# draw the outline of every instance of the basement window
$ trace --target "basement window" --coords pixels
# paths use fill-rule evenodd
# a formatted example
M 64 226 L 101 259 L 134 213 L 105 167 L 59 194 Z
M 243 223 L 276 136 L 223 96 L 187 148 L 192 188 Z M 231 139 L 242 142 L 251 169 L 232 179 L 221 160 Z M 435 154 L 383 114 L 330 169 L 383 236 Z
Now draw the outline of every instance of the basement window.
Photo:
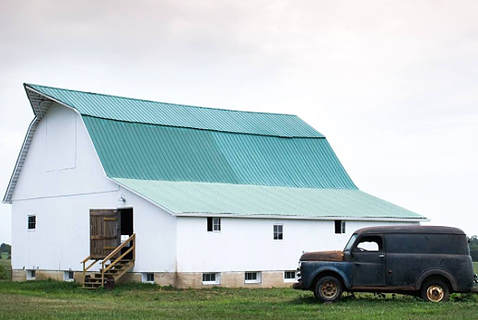
M 72 271 L 64 271 L 64 277 L 63 277 L 65 282 L 73 282 L 74 280 L 74 272 Z
M 273 239 L 279 241 L 283 240 L 283 226 L 282 224 L 280 225 L 274 225 L 273 228 Z
M 27 281 L 34 280 L 36 279 L 36 270 L 27 270 Z
M 338 234 L 342 234 L 346 233 L 346 230 L 345 221 L 339 220 L 335 220 L 335 233 Z
M 36 215 L 29 215 L 28 218 L 27 222 L 28 230 L 35 230 L 36 228 Z
M 296 276 L 296 271 L 284 271 L 284 282 L 295 282 Z
M 207 220 L 207 231 L 210 232 L 220 232 L 221 230 L 221 220 L 220 218 L 212 217 L 208 217 Z
M 261 272 L 245 272 L 245 282 L 246 284 L 251 283 L 261 283 Z
M 216 285 L 220 284 L 220 273 L 203 273 L 202 278 L 202 284 L 205 285 Z
M 154 284 L 155 282 L 154 277 L 154 273 L 143 273 L 142 276 L 142 282 L 145 283 Z

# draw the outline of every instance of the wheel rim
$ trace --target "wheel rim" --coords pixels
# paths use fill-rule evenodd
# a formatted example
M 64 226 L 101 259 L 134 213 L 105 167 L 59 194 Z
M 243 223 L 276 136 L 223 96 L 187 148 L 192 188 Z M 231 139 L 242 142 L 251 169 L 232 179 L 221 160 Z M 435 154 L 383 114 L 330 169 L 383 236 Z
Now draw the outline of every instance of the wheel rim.
M 429 286 L 426 293 L 427 293 L 427 297 L 430 301 L 435 302 L 439 302 L 443 300 L 445 294 L 444 290 L 441 286 L 437 285 L 432 285 L 430 286 Z
M 332 281 L 328 280 L 330 281 L 325 281 L 325 282 L 321 284 L 320 289 L 321 295 L 325 298 L 329 300 L 335 298 L 338 293 L 338 288 L 336 284 Z

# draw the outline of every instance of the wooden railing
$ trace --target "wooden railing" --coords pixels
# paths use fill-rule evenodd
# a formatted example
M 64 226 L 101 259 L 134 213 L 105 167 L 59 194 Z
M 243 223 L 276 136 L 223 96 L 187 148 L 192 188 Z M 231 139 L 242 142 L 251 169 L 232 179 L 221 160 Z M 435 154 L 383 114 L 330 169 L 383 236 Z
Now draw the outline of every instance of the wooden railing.
M 86 263 L 90 260 L 91 260 L 91 256 L 86 257 L 81 263 L 83 264 L 83 281 L 84 281 L 86 276 L 86 272 L 94 265 L 100 260 L 96 259 L 86 267 Z
M 129 238 L 116 248 L 102 260 L 101 265 L 101 271 L 102 279 L 101 286 L 104 286 L 105 273 L 115 266 L 118 262 L 131 252 L 133 257 L 132 260 L 135 261 L 135 233 L 129 237 Z M 90 255 L 81 262 L 83 265 L 83 282 L 86 277 L 86 272 L 101 259 L 96 259 L 87 266 L 86 265 L 88 261 L 92 260 Z M 110 264 L 106 268 L 105 266 L 108 261 L 113 259 L 116 255 L 120 253 L 123 248 L 131 242 L 131 247 L 123 253 Z
M 115 249 L 106 257 L 105 257 L 101 263 L 102 265 L 101 269 L 102 279 L 102 286 L 104 286 L 105 274 L 106 272 L 112 268 L 128 254 L 132 252 L 133 257 L 132 259 L 134 262 L 135 258 L 135 241 L 134 243 L 135 238 L 135 234 L 133 234 L 125 241 L 119 246 Z M 123 253 L 105 268 L 105 264 L 120 252 L 128 243 L 132 243 L 131 244 L 130 248 Z

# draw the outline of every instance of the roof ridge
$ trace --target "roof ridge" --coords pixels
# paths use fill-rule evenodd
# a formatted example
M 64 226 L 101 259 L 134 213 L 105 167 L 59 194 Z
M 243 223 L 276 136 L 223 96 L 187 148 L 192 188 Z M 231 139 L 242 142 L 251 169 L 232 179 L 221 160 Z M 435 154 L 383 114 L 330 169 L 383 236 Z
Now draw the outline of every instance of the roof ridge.
M 78 92 L 87 94 L 111 97 L 128 100 L 141 101 L 146 102 L 166 104 L 188 108 L 195 108 L 200 109 L 215 110 L 227 112 L 251 113 L 254 114 L 267 114 L 285 116 L 295 117 L 299 118 L 296 114 L 278 113 L 271 112 L 253 111 L 247 111 L 230 109 L 214 108 L 209 107 L 197 106 L 182 104 L 158 101 L 146 99 L 133 98 L 129 97 L 107 94 L 86 91 L 70 89 L 48 86 L 29 83 L 24 83 L 24 85 L 36 90 L 34 86 L 72 92 Z

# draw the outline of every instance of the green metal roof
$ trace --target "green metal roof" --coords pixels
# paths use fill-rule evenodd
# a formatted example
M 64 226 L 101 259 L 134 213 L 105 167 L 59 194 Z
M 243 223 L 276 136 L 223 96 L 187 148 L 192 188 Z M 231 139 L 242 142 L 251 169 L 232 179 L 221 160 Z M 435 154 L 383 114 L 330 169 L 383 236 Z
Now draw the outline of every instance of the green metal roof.
M 337 158 L 326 139 L 294 138 L 283 138 L 268 136 L 232 133 L 172 127 L 107 120 L 88 116 L 82 116 L 108 177 L 154 180 L 212 182 L 300 187 L 337 188 L 356 188 Z
M 36 127 L 54 100 L 78 111 L 81 115 L 107 176 L 127 188 L 175 214 L 233 214 L 247 216 L 284 216 L 314 218 L 358 218 L 425 219 L 421 216 L 358 190 L 344 169 L 324 136 L 297 117 L 290 115 L 246 112 L 186 106 L 26 84 L 25 88 L 36 117 L 30 127 L 4 199 L 6 203 L 11 202 L 12 195 Z
M 219 131 L 228 132 L 288 137 L 324 137 L 321 134 L 298 117 L 294 115 L 239 111 L 189 106 L 167 103 L 143 100 L 93 93 L 56 88 L 31 84 L 25 84 L 26 88 L 31 88 L 43 95 L 76 109 L 83 115 L 128 122 L 133 122 Z
M 114 178 L 113 180 L 175 214 L 227 214 L 245 216 L 271 216 L 321 218 L 329 218 L 336 217 L 340 218 L 381 219 L 423 219 L 425 218 L 413 212 L 375 197 L 356 189 L 295 188 L 214 183 L 158 181 Z

